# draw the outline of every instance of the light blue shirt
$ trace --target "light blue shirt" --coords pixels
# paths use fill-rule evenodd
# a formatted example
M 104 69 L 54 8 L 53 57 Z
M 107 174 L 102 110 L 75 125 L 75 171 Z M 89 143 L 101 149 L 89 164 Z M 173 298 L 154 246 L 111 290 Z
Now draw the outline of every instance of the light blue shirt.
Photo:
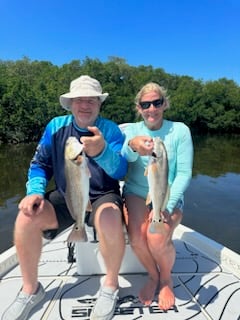
M 130 194 L 134 194 L 145 199 L 147 198 L 148 190 L 148 183 L 147 178 L 144 174 L 146 168 L 148 164 L 149 156 L 141 156 L 136 152 L 133 151 L 128 145 L 129 140 L 137 136 L 147 136 L 154 137 L 159 136 L 163 141 L 167 150 L 169 171 L 168 174 L 168 181 L 170 188 L 170 196 L 166 207 L 170 214 L 172 213 L 178 201 L 183 200 L 185 191 L 189 185 L 192 175 L 193 153 L 193 146 L 191 134 L 189 128 L 183 123 L 164 120 L 160 130 L 151 130 L 147 128 L 143 121 L 135 123 L 128 124 L 124 130 L 125 140 L 121 153 L 128 161 L 128 171 L 125 180 L 123 191 L 123 195 Z

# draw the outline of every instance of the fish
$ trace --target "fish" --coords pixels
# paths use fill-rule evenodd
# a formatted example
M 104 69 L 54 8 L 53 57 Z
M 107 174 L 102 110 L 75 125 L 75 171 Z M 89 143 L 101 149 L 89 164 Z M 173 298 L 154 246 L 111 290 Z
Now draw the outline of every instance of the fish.
M 74 242 L 84 242 L 88 241 L 88 240 L 85 228 L 85 217 L 86 211 L 92 211 L 90 202 L 89 197 L 90 179 L 91 175 L 89 170 L 86 156 L 83 150 L 83 146 L 80 142 L 76 137 L 70 136 L 66 141 L 65 145 L 64 154 L 64 170 L 66 182 L 65 198 L 67 206 L 73 219 L 76 221 L 67 239 L 67 243 Z
M 168 161 L 167 152 L 164 144 L 160 137 L 153 137 L 153 143 L 154 145 L 152 154 L 149 156 L 149 160 L 147 168 L 144 174 L 147 176 L 149 189 L 148 195 L 146 200 L 146 204 L 148 207 L 151 203 L 152 211 L 152 216 L 150 222 L 149 231 L 152 233 L 164 233 L 165 229 L 164 228 L 163 221 L 160 215 L 160 212 L 163 212 L 166 208 L 167 203 L 169 198 L 170 189 L 168 183 Z

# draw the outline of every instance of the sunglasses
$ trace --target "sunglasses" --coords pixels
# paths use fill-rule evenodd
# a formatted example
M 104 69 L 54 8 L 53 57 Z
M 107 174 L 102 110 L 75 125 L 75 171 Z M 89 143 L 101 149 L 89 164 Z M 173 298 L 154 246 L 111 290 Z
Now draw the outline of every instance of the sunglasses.
M 163 104 L 164 103 L 164 99 L 162 96 L 162 98 L 155 100 L 151 101 L 147 101 L 139 102 L 139 106 L 140 105 L 142 109 L 146 110 L 147 109 L 152 105 L 156 108 L 160 108 Z

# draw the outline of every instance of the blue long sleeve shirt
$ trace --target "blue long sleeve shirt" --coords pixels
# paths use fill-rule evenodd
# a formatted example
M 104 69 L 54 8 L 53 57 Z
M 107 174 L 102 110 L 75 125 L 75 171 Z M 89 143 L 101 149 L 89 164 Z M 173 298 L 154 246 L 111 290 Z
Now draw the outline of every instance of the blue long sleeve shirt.
M 82 136 L 92 136 L 92 133 L 87 130 L 78 127 L 72 115 L 55 117 L 48 123 L 42 136 L 30 165 L 28 172 L 28 180 L 26 185 L 27 189 L 27 195 L 34 194 L 44 195 L 49 181 L 53 176 L 56 184 L 56 188 L 63 196 L 65 193 L 66 184 L 64 170 L 64 150 L 66 141 L 69 136 L 75 136 L 78 140 Z M 119 194 L 119 184 L 118 180 L 123 178 L 127 171 L 127 161 L 121 154 L 121 149 L 124 141 L 124 137 L 116 124 L 110 120 L 103 118 L 99 116 L 96 120 L 94 126 L 98 127 L 105 139 L 105 148 L 97 157 L 88 157 L 88 165 L 91 173 L 90 184 L 90 200 L 93 201 L 103 194 L 111 192 L 115 192 Z
M 136 152 L 133 151 L 128 145 L 129 140 L 137 136 L 147 136 L 154 137 L 159 136 L 163 141 L 167 150 L 169 171 L 168 176 L 168 181 L 170 188 L 170 194 L 166 209 L 171 213 L 179 200 L 184 200 L 184 193 L 190 182 L 192 175 L 193 151 L 193 147 L 191 135 L 189 128 L 183 123 L 164 120 L 162 126 L 159 130 L 151 130 L 147 128 L 143 121 L 126 125 L 124 132 L 126 138 L 122 150 L 122 155 L 127 158 L 129 165 L 127 174 L 125 180 L 123 191 L 124 194 L 135 194 L 145 199 L 149 191 L 147 177 L 143 175 L 148 164 L 149 156 L 141 156 Z

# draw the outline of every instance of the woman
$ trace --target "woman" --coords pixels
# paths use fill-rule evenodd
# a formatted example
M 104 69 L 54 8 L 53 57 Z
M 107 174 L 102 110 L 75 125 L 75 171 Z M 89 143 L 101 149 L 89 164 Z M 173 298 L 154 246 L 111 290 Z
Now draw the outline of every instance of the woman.
M 169 106 L 169 101 L 164 88 L 155 83 L 147 83 L 138 93 L 135 99 L 136 109 L 143 120 L 139 122 L 128 125 L 124 131 L 126 136 L 122 151 L 122 155 L 126 157 L 129 163 L 129 166 L 123 190 L 123 195 L 125 199 L 127 228 L 131 245 L 135 253 L 140 261 L 146 269 L 149 275 L 148 279 L 139 294 L 139 299 L 144 305 L 150 305 L 155 295 L 155 292 L 158 288 L 158 304 L 160 309 L 167 310 L 174 306 L 175 300 L 171 271 L 174 264 L 176 255 L 174 245 L 172 239 L 173 232 L 177 225 L 181 222 L 183 214 L 183 195 L 191 180 L 192 172 L 193 148 L 191 134 L 189 128 L 184 124 L 180 122 L 174 122 L 164 119 L 164 112 Z M 164 232 L 149 232 L 149 223 L 152 213 L 146 204 L 146 200 L 149 190 L 147 177 L 144 173 L 147 167 L 150 155 L 152 155 L 154 144 L 152 139 L 159 136 L 164 143 L 167 152 L 168 162 L 168 183 L 170 187 L 170 192 L 165 211 L 159 213 L 163 223 Z

